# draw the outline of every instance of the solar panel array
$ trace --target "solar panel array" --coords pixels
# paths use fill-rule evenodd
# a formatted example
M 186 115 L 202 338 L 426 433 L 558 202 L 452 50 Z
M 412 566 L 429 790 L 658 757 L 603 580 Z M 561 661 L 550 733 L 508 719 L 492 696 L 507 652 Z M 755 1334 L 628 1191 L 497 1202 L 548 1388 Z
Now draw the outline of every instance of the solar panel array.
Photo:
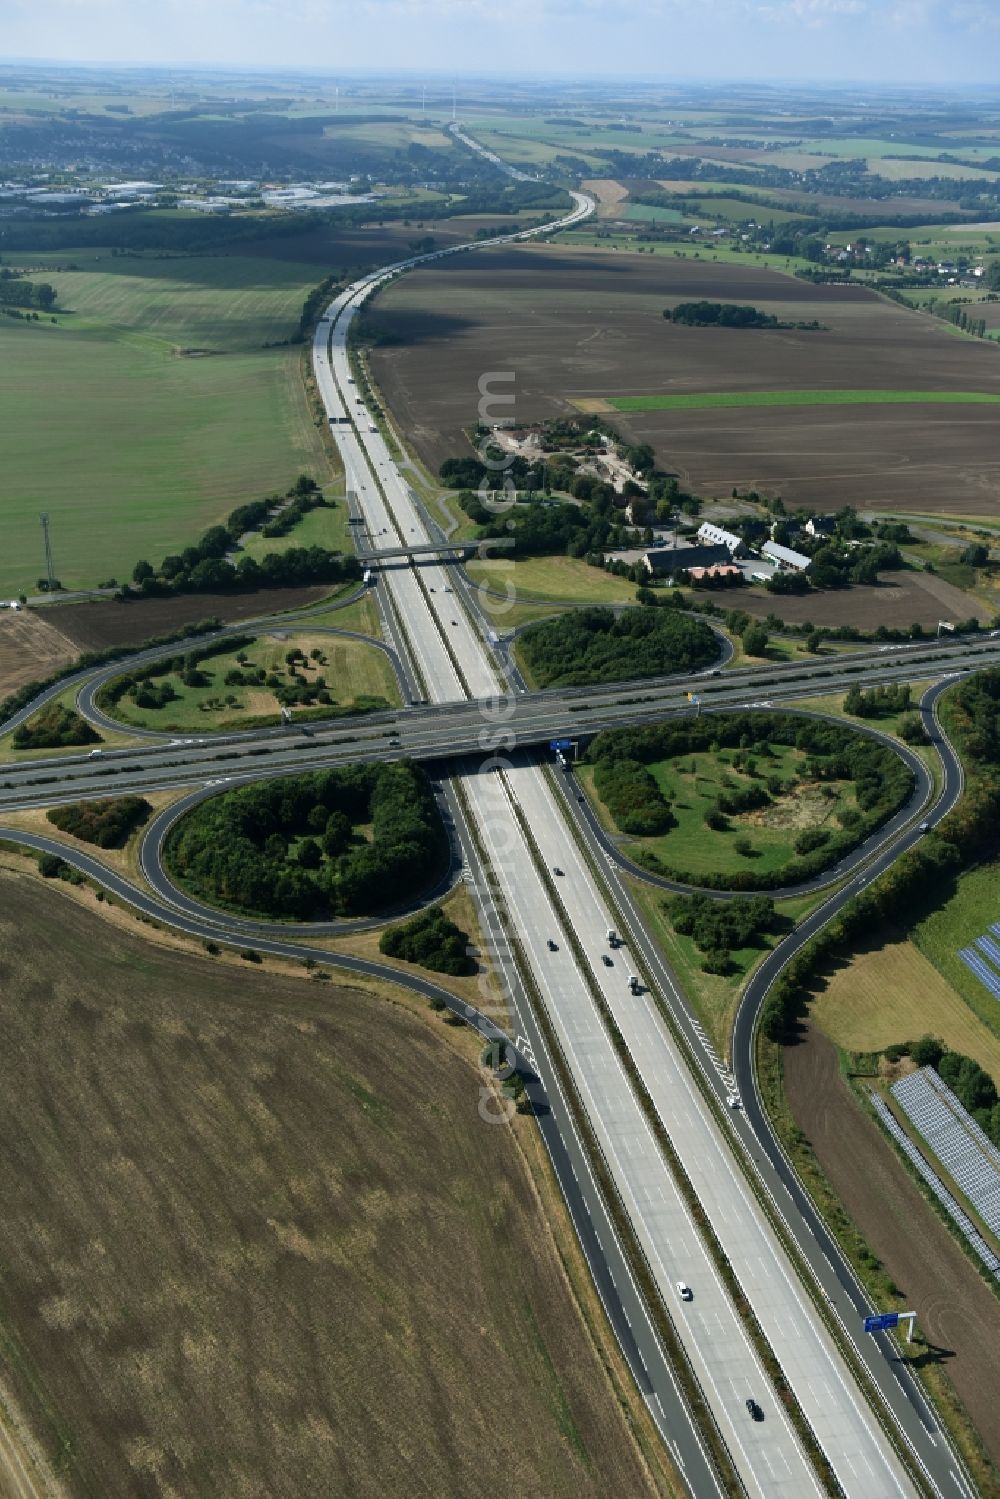
M 997 971 L 1000 967 L 1000 944 L 987 933 L 975 940 L 975 946 L 959 949 L 958 956 L 962 962 L 996 999 L 1000 1000 L 1000 975 Z M 991 924 L 990 931 L 1000 937 L 1000 923 Z
M 1000 1280 L 1000 1260 L 964 1211 L 903 1130 L 882 1098 L 876 1092 L 870 1092 L 870 1100 L 882 1122 L 959 1229 L 975 1252 L 990 1271 Z
M 933 1068 L 924 1067 L 892 1084 L 892 1093 L 929 1147 L 985 1224 L 995 1234 L 1000 1235 L 1000 1155 L 953 1092 L 940 1078 Z

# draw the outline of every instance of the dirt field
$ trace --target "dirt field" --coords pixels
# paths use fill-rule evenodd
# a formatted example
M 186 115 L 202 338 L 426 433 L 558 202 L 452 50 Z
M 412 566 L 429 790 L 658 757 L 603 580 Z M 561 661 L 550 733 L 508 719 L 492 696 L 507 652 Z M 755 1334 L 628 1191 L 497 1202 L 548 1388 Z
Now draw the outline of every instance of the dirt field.
M 572 1496 L 652 1493 L 612 1391 L 579 1319 L 521 1157 L 508 1129 L 477 1124 L 478 1079 L 465 1033 L 355 990 L 268 975 L 156 948 L 106 923 L 57 889 L 2 874 L 0 993 L 5 1039 L 0 1059 L 0 1117 L 5 1145 L 0 1164 L 0 1331 L 16 1389 L 76 1495 L 298 1498 L 306 1494 L 437 1494 L 466 1499 L 501 1462 L 505 1484 L 523 1493 Z
M 98 650 L 111 645 L 134 644 L 207 617 L 218 617 L 225 622 L 265 616 L 271 613 L 302 607 L 321 599 L 331 592 L 331 585 L 312 585 L 285 589 L 266 589 L 244 594 L 194 594 L 165 599 L 142 599 L 120 604 L 112 601 L 54 606 L 45 614 L 80 651 Z
M 815 1027 L 807 1027 L 803 1041 L 785 1051 L 785 1088 L 791 1110 L 846 1209 L 913 1309 L 917 1310 L 919 1331 L 935 1346 L 947 1372 L 990 1454 L 1000 1462 L 1000 1424 L 996 1419 L 996 1390 L 1000 1381 L 1000 1304 L 919 1194 L 876 1127 L 851 1098 L 840 1076 L 835 1048 Z
M 957 337 L 942 321 L 900 307 L 861 287 L 812 286 L 773 271 L 695 260 L 539 245 L 462 257 L 395 282 L 373 305 L 372 318 L 386 341 L 372 353 L 374 371 L 391 408 L 432 471 L 450 454 L 470 451 L 462 430 L 476 419 L 482 375 L 511 370 L 516 419 L 526 422 L 576 410 L 575 402 L 625 395 L 797 389 L 925 389 L 1000 393 L 1000 351 L 987 343 Z M 679 410 L 618 414 L 612 419 L 631 440 L 653 442 L 660 464 L 702 494 L 726 494 L 734 486 L 779 489 L 788 501 L 829 509 L 844 504 L 993 514 L 1000 475 L 1000 437 L 993 407 L 958 404 L 947 406 L 880 406 Z M 787 321 L 818 320 L 827 331 L 703 329 L 664 323 L 662 310 L 679 300 L 704 297 L 750 303 Z
M 759 588 L 739 590 L 736 606 L 762 618 L 773 613 L 789 624 L 811 623 L 818 626 L 853 625 L 862 630 L 871 630 L 880 626 L 905 629 L 918 622 L 934 631 L 939 619 L 957 622 L 975 615 L 984 620 L 991 617 L 991 611 L 981 606 L 969 595 L 931 574 L 904 571 L 884 574 L 883 581 L 876 586 L 857 585 L 845 590 L 817 591 L 804 595 L 773 595 Z
M 31 680 L 44 677 L 76 656 L 78 652 L 73 642 L 36 612 L 26 610 L 21 612 L 5 610 L 0 615 L 0 698 Z

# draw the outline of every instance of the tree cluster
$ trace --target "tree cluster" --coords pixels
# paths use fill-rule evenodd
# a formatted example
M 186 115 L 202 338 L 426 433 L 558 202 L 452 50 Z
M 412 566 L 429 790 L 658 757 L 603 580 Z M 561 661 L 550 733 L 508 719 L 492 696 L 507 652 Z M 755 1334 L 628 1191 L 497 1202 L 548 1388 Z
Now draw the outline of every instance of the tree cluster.
M 0 277 L 0 306 L 9 306 L 22 308 L 39 309 L 45 312 L 50 311 L 57 301 L 56 290 L 48 283 L 37 283 L 18 277 Z
M 12 742 L 16 749 L 57 748 L 98 743 L 101 737 L 90 724 L 75 711 L 58 702 L 52 702 L 42 708 L 14 731 Z
M 692 671 L 711 664 L 718 655 L 717 640 L 707 625 L 669 610 L 631 610 L 619 615 L 607 608 L 590 607 L 532 625 L 520 638 L 521 656 L 539 686 L 573 686 Z
M 105 848 L 121 848 L 133 831 L 144 823 L 152 811 L 150 804 L 143 798 L 136 796 L 123 796 L 99 801 L 71 804 L 50 809 L 47 814 L 48 820 L 59 829 L 83 841 Z
M 442 912 L 441 906 L 433 906 L 401 925 L 389 928 L 380 937 L 379 948 L 382 953 L 419 965 L 430 970 L 456 976 L 465 976 L 477 973 L 477 964 L 470 952 L 470 937 Z
M 665 309 L 662 317 L 675 323 L 691 326 L 717 326 L 731 328 L 776 328 L 780 326 L 777 316 L 764 313 L 750 305 L 701 300 L 679 303 L 672 309 Z
M 166 859 L 173 875 L 202 899 L 252 914 L 296 919 L 373 913 L 410 898 L 440 872 L 446 849 L 445 833 L 425 774 L 409 761 L 388 765 L 361 765 L 257 783 L 204 800 L 176 824 L 167 842 Z M 371 843 L 356 831 L 371 824 Z
M 676 931 L 691 938 L 704 954 L 703 968 L 710 973 L 725 974 L 733 968 L 731 952 L 758 946 L 760 937 L 775 929 L 776 917 L 774 901 L 765 896 L 737 897 L 728 901 L 713 900 L 702 894 L 678 895 L 663 904 Z
M 875 687 L 866 691 L 856 684 L 849 689 L 844 700 L 844 710 L 853 716 L 869 719 L 876 719 L 903 713 L 911 707 L 911 688 L 909 684 L 892 684 Z
M 636 836 L 655 836 L 666 832 L 676 821 L 668 803 L 648 768 L 634 759 L 600 759 L 595 766 L 594 786 L 621 831 Z

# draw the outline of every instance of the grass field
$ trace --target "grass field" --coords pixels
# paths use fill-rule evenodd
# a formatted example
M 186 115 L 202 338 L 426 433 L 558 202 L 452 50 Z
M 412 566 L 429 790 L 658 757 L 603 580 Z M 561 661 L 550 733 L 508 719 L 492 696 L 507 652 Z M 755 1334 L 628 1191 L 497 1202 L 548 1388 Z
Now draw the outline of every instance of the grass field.
M 588 565 L 582 560 L 565 556 L 523 558 L 508 564 L 494 560 L 471 560 L 465 565 L 470 581 L 495 589 L 513 600 L 553 600 L 574 603 L 635 603 L 635 584 Z M 493 600 L 496 618 L 501 622 L 506 616 L 502 603 Z
M 1000 394 L 982 392 L 877 390 L 791 390 L 781 391 L 707 392 L 692 394 L 659 393 L 650 395 L 611 397 L 608 403 L 617 410 L 628 411 L 744 407 L 896 404 L 937 404 L 1000 403 Z
M 334 504 L 308 511 L 286 536 L 268 538 L 259 533 L 252 535 L 243 546 L 243 550 L 249 555 L 259 558 L 268 553 L 280 553 L 293 548 L 317 545 L 348 554 L 355 552 L 346 504 L 339 495 Z
M 1000 865 L 984 864 L 962 875 L 953 893 L 935 910 L 921 920 L 912 930 L 912 938 L 919 950 L 969 1006 L 982 1023 L 996 1036 L 1000 1037 L 1000 1005 L 958 958 L 958 949 L 974 944 L 976 938 L 988 933 L 991 923 L 1000 919 L 1000 899 L 999 894 Z
M 886 932 L 884 945 L 861 951 L 826 979 L 820 993 L 810 1002 L 810 1017 L 839 1047 L 856 1052 L 880 1051 L 892 1044 L 932 1034 L 944 1041 L 949 1048 L 976 1059 L 1000 1086 L 1000 1033 L 989 1029 L 924 954 L 911 941 L 895 940 Z
M 807 755 L 793 747 L 773 744 L 771 757 L 757 759 L 762 776 L 778 776 L 790 786 L 788 793 L 774 797 L 771 805 L 757 811 L 730 816 L 728 831 L 709 829 L 703 816 L 724 789 L 742 790 L 754 784 L 753 779 L 733 768 L 734 750 L 684 755 L 669 761 L 652 762 L 646 767 L 669 802 L 677 825 L 661 836 L 622 839 L 626 853 L 642 848 L 656 855 L 666 865 L 692 875 L 753 870 L 761 874 L 780 869 L 794 857 L 793 843 L 797 834 L 805 829 L 829 827 L 834 834 L 840 831 L 836 812 L 855 804 L 852 786 L 835 780 L 816 784 L 798 779 Z M 577 773 L 609 830 L 617 834 L 616 824 L 594 789 L 594 767 L 581 765 Z M 750 838 L 752 854 L 739 854 L 733 844 L 741 837 Z
M 267 686 L 225 685 L 225 673 L 239 666 L 235 651 L 206 659 L 198 668 L 211 680 L 203 687 L 187 687 L 176 672 L 155 679 L 157 684 L 168 683 L 177 696 L 162 708 L 141 708 L 129 697 L 123 697 L 107 711 L 127 726 L 156 730 L 185 732 L 240 727 L 250 721 L 279 721 L 279 702 Z M 244 649 L 246 664 L 279 675 L 284 682 L 292 681 L 285 658 L 287 652 L 297 646 L 309 658 L 313 649 L 321 652 L 321 660 L 298 664 L 299 678 L 311 682 L 321 675 L 325 679 L 334 704 L 315 708 L 329 713 L 350 710 L 360 698 L 375 697 L 385 699 L 385 706 L 396 706 L 401 700 L 392 666 L 382 652 L 359 641 L 308 633 L 308 629 L 281 637 L 263 636 Z M 307 709 L 301 708 L 292 711 L 297 718 Z
M 240 502 L 285 487 L 299 470 L 328 481 L 331 469 L 302 392 L 298 348 L 262 348 L 292 333 L 304 295 L 319 278 L 315 267 L 254 256 L 148 260 L 103 254 L 73 273 L 48 272 L 65 305 L 74 309 L 54 325 L 7 322 L 0 329 L 0 398 L 6 414 L 4 456 L 7 496 L 0 549 L 0 594 L 32 590 L 43 570 L 38 512 L 49 512 L 57 573 L 66 587 L 93 585 L 110 577 L 125 578 L 141 556 L 157 563 L 164 554 L 179 550 Z
M 0 1327 L 7 1377 L 72 1493 L 118 1499 L 139 1493 L 238 1494 L 247 1499 L 296 1499 L 306 1493 L 410 1493 L 418 1460 L 421 1486 L 442 1494 L 473 1493 L 499 1428 L 519 1432 L 503 1470 L 520 1491 L 570 1498 L 654 1492 L 574 1300 L 517 1141 L 533 1127 L 491 1128 L 478 1122 L 474 1042 L 418 1009 L 351 990 L 152 946 L 30 878 L 3 876 L 0 1004 L 6 1042 L 0 1062 L 0 1119 L 3 1128 Z

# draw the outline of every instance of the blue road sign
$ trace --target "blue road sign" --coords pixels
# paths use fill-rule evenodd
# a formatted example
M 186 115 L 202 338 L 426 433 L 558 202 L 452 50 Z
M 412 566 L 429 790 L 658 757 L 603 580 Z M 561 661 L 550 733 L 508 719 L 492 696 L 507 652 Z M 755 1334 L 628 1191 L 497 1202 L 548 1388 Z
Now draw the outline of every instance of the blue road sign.
M 890 1329 L 898 1325 L 899 1319 L 899 1313 L 889 1313 L 866 1317 L 864 1321 L 864 1332 L 869 1333 Z
M 567 738 L 550 741 L 550 749 L 553 751 L 563 751 L 571 748 L 573 742 Z

